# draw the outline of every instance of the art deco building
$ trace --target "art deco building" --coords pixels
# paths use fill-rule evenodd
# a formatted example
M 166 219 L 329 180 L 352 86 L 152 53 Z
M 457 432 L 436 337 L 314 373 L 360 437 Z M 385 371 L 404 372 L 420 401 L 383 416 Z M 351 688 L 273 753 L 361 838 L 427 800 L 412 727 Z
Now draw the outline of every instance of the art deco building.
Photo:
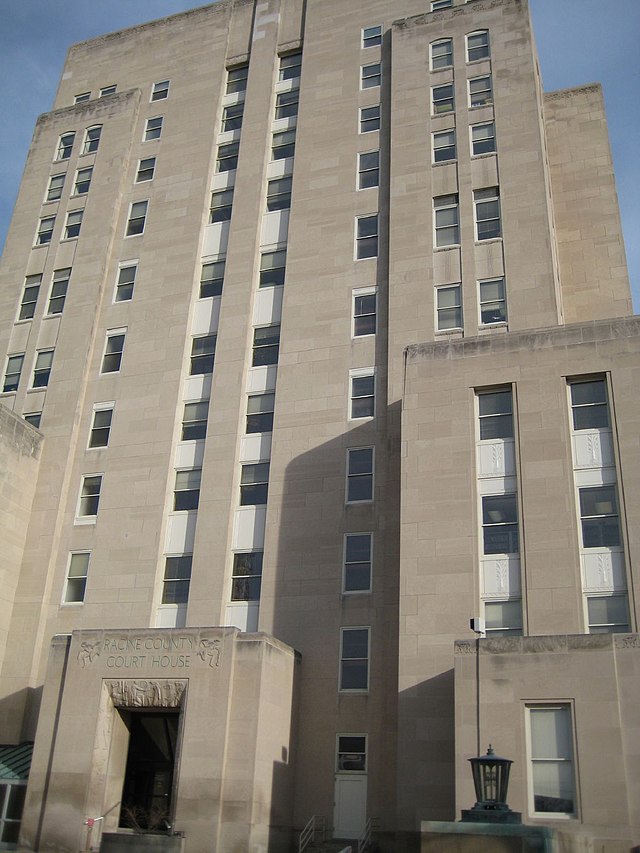
M 121 850 L 136 828 L 169 852 L 288 851 L 312 816 L 323 816 L 334 838 L 358 840 L 375 819 L 381 850 L 448 850 L 446 834 L 475 799 L 467 760 L 488 747 L 513 760 L 508 803 L 552 850 L 626 853 L 640 842 L 640 639 L 638 635 L 640 468 L 640 320 L 633 318 L 601 92 L 597 84 L 543 95 L 526 1 L 512 0 L 221 0 L 208 6 L 76 45 L 69 52 L 53 107 L 36 125 L 2 265 L 0 286 L 2 590 L 0 600 L 0 846 L 26 851 Z M 485 621 L 486 637 L 475 642 L 473 618 Z

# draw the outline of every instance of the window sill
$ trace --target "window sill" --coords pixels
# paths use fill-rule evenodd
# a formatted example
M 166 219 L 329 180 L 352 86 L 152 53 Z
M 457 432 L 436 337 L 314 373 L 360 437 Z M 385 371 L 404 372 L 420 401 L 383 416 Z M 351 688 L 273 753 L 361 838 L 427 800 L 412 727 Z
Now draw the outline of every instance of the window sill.
M 450 250 L 455 249 L 460 249 L 461 245 L 460 243 L 456 244 L 452 244 L 445 246 L 433 246 L 433 252 L 441 252 Z
M 471 154 L 471 160 L 475 160 L 486 159 L 490 157 L 496 157 L 496 151 L 491 152 L 485 152 L 478 154 Z
M 80 602 L 61 602 L 60 607 L 61 608 L 65 609 L 70 608 L 83 607 L 84 603 L 84 601 Z
M 79 517 L 76 516 L 74 519 L 74 526 L 91 525 L 95 525 L 97 521 L 97 516 L 93 516 Z
M 494 101 L 488 101 L 481 104 L 468 104 L 468 110 L 470 111 L 479 110 L 494 106 Z
M 504 329 L 508 328 L 508 321 L 501 321 L 496 323 L 486 324 L 479 324 L 479 332 L 486 331 L 491 331 L 497 329 L 504 328 Z
M 344 506 L 353 506 L 368 505 L 372 505 L 374 502 L 373 498 L 365 500 L 357 501 L 346 501 Z
M 61 238 L 60 243 L 68 243 L 79 240 L 79 235 L 75 237 Z
M 54 205 L 59 205 L 62 200 L 61 198 L 59 199 L 47 199 L 43 201 L 43 206 Z
M 490 244 L 502 243 L 503 239 L 502 237 L 492 237 L 494 238 L 489 238 L 482 240 L 475 239 L 475 245 L 478 246 Z
M 464 328 L 458 328 L 443 330 L 435 330 L 434 334 L 437 337 L 448 337 L 446 336 L 462 338 L 463 336 Z
M 452 158 L 450 159 L 431 163 L 433 167 L 447 166 L 453 164 L 457 163 L 457 158 Z

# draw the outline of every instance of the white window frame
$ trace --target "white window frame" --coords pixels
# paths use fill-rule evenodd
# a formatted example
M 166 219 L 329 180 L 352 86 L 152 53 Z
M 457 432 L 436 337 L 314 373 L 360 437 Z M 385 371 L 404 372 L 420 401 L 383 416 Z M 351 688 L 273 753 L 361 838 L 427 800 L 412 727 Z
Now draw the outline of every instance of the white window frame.
M 362 421 L 374 419 L 376 412 L 376 372 L 375 367 L 353 369 L 349 371 L 349 383 L 348 420 L 355 420 Z M 363 415 L 358 415 L 354 414 L 354 402 L 360 400 L 371 400 L 373 412 Z M 373 394 L 355 394 L 357 381 L 361 379 L 372 380 L 373 386 Z
M 75 131 L 69 131 L 60 135 L 56 151 L 55 161 L 63 161 L 70 158 L 75 140 Z
M 25 356 L 25 352 L 20 353 L 10 353 L 7 355 L 3 377 L 2 394 L 16 393 L 18 389 L 24 366 Z M 13 370 L 10 374 L 9 370 L 10 363 L 12 359 L 19 360 L 19 368 L 17 371 Z M 13 377 L 16 376 L 15 384 L 16 388 L 7 388 L 7 380 L 9 376 Z
M 297 117 L 299 108 L 299 90 L 298 88 L 282 92 L 276 94 L 275 111 L 274 116 L 276 121 L 283 119 L 291 119 Z
M 434 197 L 433 201 L 434 221 L 434 248 L 439 249 L 446 249 L 460 245 L 460 221 L 459 198 L 458 192 L 450 194 Z M 450 223 L 438 224 L 439 213 L 449 210 L 455 210 L 455 223 Z M 440 242 L 442 234 L 450 231 L 455 239 L 449 242 Z
M 275 162 L 281 160 L 293 158 L 295 154 L 296 134 L 296 127 L 279 131 L 275 131 L 272 136 L 271 149 L 271 162 Z M 281 143 L 281 138 L 286 138 L 287 141 Z M 286 151 L 284 155 L 281 154 L 282 151 Z
M 347 596 L 369 594 L 372 592 L 373 571 L 374 549 L 374 535 L 372 531 L 356 532 L 344 533 L 343 546 L 342 573 L 342 594 Z M 368 537 L 369 543 L 369 582 L 368 587 L 360 589 L 347 589 L 347 572 L 348 566 L 354 565 L 356 561 L 347 562 L 347 553 L 348 541 L 350 537 Z
M 196 512 L 199 507 L 200 492 L 201 492 L 202 467 L 193 467 L 176 469 L 173 492 L 172 513 L 185 512 Z M 195 506 L 178 507 L 178 495 L 189 495 L 191 500 L 195 497 Z M 181 475 L 187 475 L 183 486 Z
M 299 81 L 301 74 L 302 58 L 303 60 L 302 50 L 296 50 L 283 54 L 279 58 L 278 82 L 291 81 Z M 290 63 L 289 60 L 295 60 Z
M 66 172 L 64 173 L 60 173 L 50 176 L 45 199 L 44 200 L 45 203 L 58 201 L 61 199 L 66 177 Z
M 361 134 L 379 131 L 381 124 L 381 108 L 380 104 L 375 104 L 359 108 L 359 133 Z M 364 113 L 368 110 L 377 110 L 377 116 L 364 118 Z M 366 123 L 374 123 L 377 122 L 376 127 L 366 127 Z
M 554 701 L 535 703 L 527 703 L 525 707 L 525 719 L 527 762 L 527 780 L 529 813 L 531 817 L 542 817 L 546 820 L 560 820 L 575 819 L 579 817 L 579 799 L 578 780 L 575 757 L 577 753 L 576 746 L 575 719 L 575 710 L 573 701 L 569 700 Z M 556 710 L 568 713 L 570 737 L 571 757 L 565 760 L 560 757 L 546 759 L 555 762 L 568 761 L 571 767 L 573 783 L 573 800 L 574 808 L 572 812 L 559 812 L 537 811 L 535 807 L 535 796 L 533 766 L 535 761 L 541 761 L 545 759 L 533 759 L 533 743 L 531 721 L 531 712 L 540 711 Z
M 93 125 L 86 128 L 84 138 L 81 155 L 91 154 L 96 153 L 99 147 L 103 125 Z
M 207 431 L 208 423 L 209 403 L 209 399 L 200 399 L 196 400 L 189 400 L 184 402 L 183 414 L 181 424 L 181 435 L 180 442 L 191 441 L 204 441 Z M 197 424 L 201 425 L 204 424 L 204 434 L 193 437 L 185 437 L 185 429 Z M 205 411 L 205 417 L 187 417 L 187 407 L 204 407 Z
M 511 385 L 477 389 L 475 394 L 476 404 L 476 440 L 480 442 L 511 441 L 515 438 L 514 393 Z M 508 396 L 511 410 L 483 413 L 481 411 L 481 399 L 497 394 Z M 496 431 L 508 434 L 497 436 L 483 436 L 482 423 L 501 418 L 497 423 L 508 424 L 510 428 L 502 427 Z
M 371 445 L 347 448 L 346 455 L 345 486 L 345 504 L 349 505 L 362 504 L 370 504 L 374 502 L 375 496 L 375 446 Z M 371 477 L 371 497 L 360 499 L 349 499 L 349 478 L 363 476 Z M 351 453 L 364 450 L 371 450 L 371 471 L 364 474 L 350 474 L 349 470 Z
M 466 59 L 467 63 L 478 62 L 490 58 L 490 50 L 489 31 L 485 29 L 481 29 L 468 33 L 465 38 L 466 54 Z M 486 35 L 486 43 L 477 47 L 470 47 L 470 39 L 474 36 L 478 36 L 481 35 Z M 471 51 L 478 51 L 486 48 L 486 52 L 484 55 L 471 58 Z
M 221 121 L 221 133 L 240 131 L 243 124 L 244 100 L 237 103 L 224 106 Z
M 360 732 L 355 733 L 339 732 L 336 736 L 335 769 L 336 774 L 362 774 L 366 775 L 368 771 L 368 734 Z M 345 750 L 340 750 L 340 742 L 341 738 L 363 738 L 365 745 L 365 749 L 364 753 L 357 752 L 351 754 L 364 755 L 364 768 L 360 769 L 345 768 L 341 767 L 340 755 L 349 755 Z
M 153 83 L 150 96 L 150 102 L 160 101 L 168 98 L 170 85 L 170 80 L 167 79 Z
M 506 325 L 508 321 L 506 291 L 505 276 L 496 276 L 489 278 L 481 279 L 477 281 L 478 289 L 478 320 L 480 327 L 487 328 Z M 503 307 L 502 311 L 504 319 L 494 320 L 485 323 L 482 318 L 483 305 L 493 304 L 496 303 L 501 303 Z M 501 282 L 502 290 L 502 297 L 499 299 L 485 299 L 483 302 L 482 293 L 482 286 L 496 283 L 497 282 Z
M 431 103 L 431 116 L 436 116 L 443 115 L 455 112 L 455 90 L 453 81 L 432 86 L 430 91 Z M 447 88 L 450 88 L 450 96 L 436 98 L 436 94 L 439 90 L 443 90 Z M 446 108 L 441 109 L 437 108 L 439 104 L 446 105 Z
M 155 141 L 161 138 L 163 127 L 163 123 L 164 115 L 148 118 L 146 121 L 143 136 L 143 142 Z M 151 126 L 151 122 L 159 122 L 158 126 Z
M 141 158 L 138 162 L 135 179 L 134 183 L 140 183 L 150 181 L 154 179 L 157 158 L 154 155 L 146 158 Z
M 609 405 L 609 394 L 606 377 L 602 375 L 593 375 L 595 376 L 573 377 L 567 381 L 568 395 L 571 418 L 571 429 L 573 433 L 581 433 L 587 431 L 602 431 L 611 432 L 611 413 Z M 574 402 L 573 392 L 573 388 L 582 385 L 591 383 L 597 383 L 602 385 L 604 389 L 604 400 L 600 401 L 583 403 L 579 402 Z M 605 409 L 607 416 L 607 426 L 599 426 L 591 424 L 584 427 L 575 425 L 575 414 L 582 410 L 586 410 L 597 407 Z
M 100 88 L 100 92 L 99 97 L 104 97 L 116 93 L 117 89 L 117 84 L 110 84 L 110 85 Z
M 62 595 L 61 606 L 67 607 L 72 606 L 83 606 L 86 595 L 86 587 L 89 571 L 91 559 L 91 550 L 77 550 L 69 553 L 67 562 L 64 587 Z M 71 581 L 79 578 L 84 580 L 84 584 L 82 598 L 71 600 L 67 599 L 70 583 Z M 71 567 L 73 562 L 73 558 L 77 556 L 86 556 L 87 558 L 84 575 L 71 575 Z
M 351 332 L 351 338 L 357 338 L 370 337 L 376 334 L 378 321 L 378 310 L 377 287 L 372 285 L 371 287 L 357 288 L 352 291 Z M 361 297 L 368 297 L 372 295 L 375 299 L 375 312 L 372 313 L 356 314 L 356 300 Z M 356 334 L 356 320 L 360 317 L 369 317 L 374 316 L 374 331 L 361 334 Z
M 118 266 L 113 295 L 113 303 L 116 304 L 123 302 L 131 301 L 135 289 L 139 260 L 133 259 L 119 262 Z M 120 281 L 123 270 L 134 269 L 132 281 Z M 131 295 L 126 298 L 118 299 L 119 288 L 123 288 L 131 286 Z
M 468 104 L 470 109 L 476 109 L 492 105 L 494 101 L 492 75 L 489 73 L 468 79 Z M 472 85 L 481 81 L 488 81 L 488 84 L 472 93 Z
M 340 628 L 340 638 L 338 678 L 338 690 L 340 693 L 361 694 L 369 693 L 371 673 L 371 626 L 344 626 Z M 343 687 L 343 663 L 346 661 L 366 661 L 366 687 Z M 367 631 L 367 656 L 362 658 L 350 657 L 348 658 L 344 657 L 344 637 L 346 633 L 353 631 Z
M 91 92 L 89 91 L 87 92 L 79 93 L 74 96 L 74 105 L 85 102 L 91 99 Z
M 100 375 L 112 375 L 120 372 L 122 365 L 122 361 L 126 344 L 127 327 L 121 327 L 123 328 L 110 329 L 106 331 L 105 340 L 100 366 Z M 119 351 L 120 357 L 117 370 L 103 371 L 104 360 L 107 355 L 114 355 Z M 108 353 L 107 350 L 110 339 L 121 335 L 124 337 L 121 350 Z
M 286 280 L 287 244 L 283 244 L 272 248 L 261 248 L 260 263 L 258 282 L 258 288 L 283 287 Z M 263 276 L 263 273 L 273 272 L 277 270 L 283 270 L 282 281 L 269 282 L 267 276 Z M 278 263 L 282 262 L 282 255 L 284 262 L 279 266 L 275 266 L 271 262 L 267 262 L 267 257 Z M 276 261 L 274 256 L 278 256 Z
M 380 238 L 379 229 L 380 231 L 379 212 L 356 217 L 354 256 L 355 260 L 367 260 L 377 258 L 379 254 L 379 242 Z M 375 233 L 360 235 L 360 224 L 367 220 L 375 220 Z M 360 254 L 361 248 L 365 245 L 363 241 L 375 240 L 375 252 L 372 254 Z
M 434 12 L 442 9 L 451 8 L 453 5 L 453 0 L 431 0 L 430 11 Z
M 181 553 L 177 554 L 169 553 L 164 555 L 164 565 L 161 604 L 178 605 L 185 606 L 188 602 L 192 572 L 192 565 L 193 553 Z M 176 576 L 170 573 L 169 566 L 169 560 L 189 558 L 189 578 Z M 169 588 L 168 584 L 186 584 L 187 586 L 187 594 L 185 600 L 175 600 L 177 596 L 168 596 L 167 591 Z
M 226 95 L 235 94 L 243 94 L 243 98 L 246 91 L 249 71 L 249 62 L 239 64 L 235 66 L 227 68 Z M 246 72 L 243 77 L 236 72 Z
M 110 433 L 113 422 L 113 414 L 115 406 L 115 401 L 104 402 L 93 404 L 91 422 L 87 439 L 87 450 L 101 450 L 109 446 Z M 107 427 L 96 426 L 96 414 L 107 411 L 111 412 L 112 416 Z M 95 431 L 106 429 L 107 439 L 105 444 L 93 445 L 91 442 Z
M 585 623 L 589 634 L 614 633 L 630 633 L 631 627 L 629 608 L 629 598 L 626 590 L 617 590 L 600 593 L 588 593 L 584 595 Z M 608 600 L 617 599 L 624 600 L 626 620 L 623 622 L 609 622 L 605 623 L 601 622 L 595 623 L 590 620 L 589 603 L 598 599 L 604 599 Z
M 234 186 L 225 189 L 212 191 L 209 211 L 208 224 L 212 224 L 220 222 L 226 222 L 230 221 L 232 213 L 234 193 Z M 225 200 L 225 204 L 218 204 L 214 205 L 214 200 Z M 220 216 L 215 211 L 221 211 L 224 213 Z
M 18 315 L 15 322 L 23 322 L 32 320 L 35 315 L 42 282 L 42 274 L 26 276 L 23 287 L 21 300 L 18 309 Z M 35 295 L 31 292 L 35 290 Z
M 491 154 L 495 154 L 497 149 L 496 144 L 496 140 L 495 121 L 490 121 L 470 125 L 470 142 L 471 156 L 476 157 L 487 156 Z M 473 139 L 474 130 L 482 128 L 492 128 L 492 134 L 485 138 L 478 140 Z M 478 143 L 482 144 L 484 141 L 493 139 L 493 147 L 489 150 L 476 152 L 473 147 Z
M 500 196 L 500 192 L 499 187 L 488 187 L 474 190 L 473 195 L 475 234 L 476 242 L 482 242 L 502 239 L 502 222 Z M 498 234 L 493 234 L 481 237 L 479 231 L 480 222 L 484 223 L 493 222 L 498 222 Z M 485 204 L 490 204 L 493 203 L 497 204 L 497 216 L 485 217 L 480 220 L 479 211 L 479 206 Z
M 382 78 L 382 62 L 378 62 L 360 66 L 360 90 L 364 90 L 373 88 L 377 88 L 381 86 Z
M 232 555 L 231 574 L 231 583 L 229 595 L 229 600 L 238 602 L 259 602 L 261 595 L 261 584 L 263 575 L 264 563 L 264 550 L 259 548 L 250 549 L 235 550 Z M 259 554 L 263 555 L 260 561 L 260 571 L 253 574 L 241 574 L 236 572 L 236 558 L 246 554 L 255 555 Z M 236 595 L 234 592 L 235 582 L 243 579 L 257 579 L 258 593 L 256 597 L 247 597 Z
M 362 50 L 381 45 L 382 41 L 382 25 L 373 25 L 373 26 L 362 28 L 361 33 L 361 44 Z
M 435 291 L 434 305 L 435 313 L 435 327 L 436 333 L 446 333 L 462 331 L 464 327 L 464 322 L 462 296 L 462 287 L 460 282 L 455 282 L 436 286 Z M 453 326 L 440 326 L 442 312 L 456 310 L 459 312 L 460 321 L 459 325 Z M 440 307 L 440 293 L 447 291 L 454 291 L 457 290 L 458 296 L 458 304 L 451 306 L 444 305 Z
M 442 38 L 430 43 L 429 48 L 430 70 L 435 71 L 453 67 L 453 38 Z M 442 54 L 434 53 L 434 48 L 442 47 L 446 48 Z
M 75 175 L 72 196 L 79 196 L 86 195 L 89 191 L 92 178 L 93 168 L 92 166 L 78 169 Z M 86 176 L 88 172 L 88 178 Z
M 226 270 L 226 255 L 220 255 L 204 259 L 201 264 L 200 278 L 198 284 L 198 298 L 200 299 L 221 297 L 224 286 L 224 278 Z M 219 293 L 203 294 L 203 289 L 209 283 L 213 284 L 212 290 L 219 290 Z M 214 271 L 213 277 L 205 278 L 205 268 L 212 267 Z M 221 266 L 222 270 L 221 276 L 215 273 L 216 268 Z M 219 288 L 217 284 L 219 281 Z
M 47 388 L 49 383 L 52 369 L 55 349 L 51 347 L 36 350 L 36 355 L 33 372 L 31 380 L 30 389 L 40 389 Z M 36 379 L 43 375 L 47 381 L 36 384 Z M 44 366 L 40 363 L 44 361 Z
M 41 217 L 39 221 L 34 243 L 35 246 L 47 245 L 51 243 L 55 226 L 56 215 L 53 216 Z M 45 223 L 47 223 L 46 227 L 43 227 Z
M 84 209 L 85 208 L 68 211 L 65 222 L 63 240 L 78 239 L 81 229 L 83 219 Z
M 435 164 L 454 162 L 457 158 L 456 131 L 455 127 L 432 133 L 432 163 Z M 453 134 L 453 144 L 439 145 L 436 144 L 440 138 Z M 448 151 L 452 149 L 452 156 L 441 158 L 436 157 L 436 151 Z
M 500 556 L 519 556 L 521 547 L 521 517 L 517 492 L 514 487 L 508 491 L 486 494 L 482 494 L 479 502 L 480 522 L 480 541 L 481 555 L 493 558 Z M 491 522 L 484 522 L 485 500 L 493 498 L 513 498 L 513 505 L 515 509 L 515 522 L 498 520 Z M 518 550 L 514 551 L 498 551 L 492 550 L 488 552 L 485 549 L 485 530 L 493 530 L 505 529 L 510 528 L 508 535 L 511 543 L 511 531 L 515 526 L 515 531 L 517 539 Z
M 82 474 L 76 509 L 74 522 L 76 525 L 81 524 L 95 524 L 99 508 L 99 504 L 102 494 L 102 490 L 104 482 L 104 472 L 96 472 L 92 473 Z M 100 480 L 97 496 L 97 504 L 95 514 L 82 514 L 81 511 L 83 497 L 94 497 L 94 495 L 83 495 L 85 481 L 98 476 Z
M 238 161 L 240 143 L 239 139 L 230 142 L 226 142 L 219 145 L 216 154 L 216 162 L 215 169 L 217 174 L 222 174 L 236 170 Z
M 357 190 L 364 190 L 379 187 L 380 165 L 380 152 L 378 148 L 367 152 L 359 152 L 357 156 Z M 369 157 L 376 154 L 377 160 L 374 166 L 365 166 L 363 158 Z M 363 185 L 363 181 L 369 180 L 369 176 L 375 176 L 375 183 L 367 184 Z
M 124 238 L 143 236 L 146 225 L 146 220 L 148 215 L 149 203 L 149 199 L 143 199 L 130 203 L 125 229 Z M 130 233 L 130 229 L 133 223 L 142 220 L 142 225 L 141 229 Z M 145 205 L 143 215 L 139 215 L 133 216 L 134 208 L 141 205 Z

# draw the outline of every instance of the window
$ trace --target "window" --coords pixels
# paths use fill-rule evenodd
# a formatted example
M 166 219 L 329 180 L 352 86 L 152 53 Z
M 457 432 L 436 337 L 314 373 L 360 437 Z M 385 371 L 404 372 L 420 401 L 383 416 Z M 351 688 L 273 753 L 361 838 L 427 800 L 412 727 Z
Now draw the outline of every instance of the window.
M 364 259 L 377 257 L 378 251 L 378 214 L 362 217 L 357 217 L 356 244 L 356 259 Z
M 15 849 L 18 841 L 27 786 L 26 782 L 10 781 L 0 781 L 0 837 L 4 843 L 3 847 L 10 849 Z
M 77 238 L 79 235 L 81 227 L 84 210 L 77 210 L 68 212 L 64 232 L 64 239 L 68 239 Z
M 46 217 L 41 219 L 40 218 L 36 239 L 36 245 L 44 245 L 49 243 L 52 238 L 55 220 L 55 217 Z
M 438 86 L 431 87 L 432 105 L 432 115 L 438 115 L 444 113 L 450 112 L 454 110 L 454 83 L 450 83 Z
M 280 57 L 279 81 L 281 81 L 299 78 L 301 76 L 302 52 L 297 52 Z
M 91 92 L 86 92 L 75 95 L 74 100 L 74 104 L 81 103 L 90 100 L 91 96 Z
M 583 548 L 600 548 L 619 547 L 621 543 L 620 538 L 619 519 L 616 495 L 616 490 L 614 485 L 579 488 L 579 499 Z
M 380 128 L 380 105 L 360 108 L 360 133 L 365 133 L 377 130 Z
M 487 58 L 490 56 L 489 43 L 489 35 L 488 31 L 484 30 L 468 34 L 466 38 L 467 44 L 467 61 L 470 62 Z
M 453 4 L 453 0 L 431 0 L 431 11 L 436 11 L 441 9 L 450 8 Z
M 240 506 L 253 505 L 263 505 L 267 503 L 269 471 L 269 463 L 259 463 L 255 464 L 243 464 L 241 471 L 240 500 Z
M 499 189 L 496 187 L 474 191 L 474 200 L 476 223 L 477 240 L 479 241 L 501 237 L 500 203 L 499 198 Z
M 83 154 L 95 153 L 98 149 L 102 128 L 101 124 L 89 128 L 86 130 L 82 153 Z
M 100 88 L 100 97 L 104 97 L 115 93 L 117 88 L 115 84 Z
M 183 511 L 194 510 L 198 508 L 201 479 L 201 468 L 194 468 L 186 470 L 176 471 L 176 478 L 175 482 L 173 511 Z
M 269 326 L 254 328 L 253 341 L 252 366 L 276 365 L 278 361 L 280 337 L 280 324 L 275 324 Z
M 515 494 L 501 494 L 503 495 L 482 496 L 483 550 L 484 555 L 499 554 L 519 554 L 517 507 Z
M 369 651 L 369 628 L 341 628 L 340 656 L 340 667 L 339 690 L 344 691 L 368 691 Z
M 343 592 L 347 593 L 358 592 L 370 592 L 371 586 L 372 549 L 373 533 L 352 533 L 345 536 Z
M 456 142 L 455 129 L 445 131 L 432 134 L 433 152 L 433 162 L 437 163 L 456 159 Z
M 483 280 L 479 281 L 479 291 L 480 319 L 481 325 L 488 325 L 500 323 L 505 323 L 507 319 L 504 277 L 495 279 Z
M 17 390 L 24 361 L 24 353 L 20 354 L 9 355 L 8 357 L 3 386 L 3 393 L 12 392 Z
M 156 101 L 168 98 L 168 96 L 170 81 L 164 80 L 153 84 L 151 95 L 151 102 Z
M 375 290 L 370 289 L 366 291 L 354 291 L 353 298 L 353 336 L 356 337 L 375 334 L 376 330 L 376 310 L 377 296 Z
M 481 392 L 477 394 L 478 403 L 479 433 L 480 440 L 510 439 L 514 437 L 514 431 L 512 401 L 512 393 L 511 389 Z
M 358 189 L 362 189 L 379 186 L 379 151 L 372 152 L 362 153 L 358 154 Z
M 47 191 L 46 200 L 47 202 L 60 200 L 62 194 L 62 190 L 66 175 L 64 174 L 50 176 L 49 185 Z
M 206 335 L 192 338 L 192 345 L 190 361 L 190 375 L 199 375 L 213 373 L 217 335 Z
M 150 157 L 139 160 L 135 183 L 153 180 L 156 162 L 156 157 Z
M 436 70 L 452 66 L 453 62 L 453 44 L 452 39 L 448 38 L 431 43 L 430 48 L 430 61 L 432 70 Z
M 93 170 L 92 166 L 88 168 L 77 170 L 74 188 L 74 194 L 79 195 L 86 194 L 89 190 Z
M 477 155 L 496 152 L 495 127 L 494 122 L 471 125 L 472 154 Z
M 114 330 L 107 333 L 106 344 L 101 367 L 101 374 L 116 372 L 120 370 L 124 347 L 126 330 Z
M 347 451 L 347 503 L 350 503 L 373 500 L 373 485 L 374 473 L 373 469 L 374 459 L 374 453 L 373 448 L 364 448 L 360 449 L 351 449 Z
M 26 276 L 22 299 L 18 316 L 18 320 L 23 320 L 32 319 L 35 313 L 36 306 L 42 277 L 41 275 Z
M 297 116 L 298 110 L 299 90 L 296 89 L 292 91 L 280 93 L 276 95 L 275 120 Z
M 131 203 L 125 234 L 125 236 L 133 236 L 142 234 L 144 230 L 148 207 L 148 200 Z
M 354 372 L 350 377 L 350 418 L 353 419 L 373 417 L 375 412 L 375 375 L 373 370 L 365 372 Z
M 212 194 L 209 221 L 211 223 L 229 221 L 231 217 L 233 198 L 233 187 L 231 189 L 213 192 Z
M 231 142 L 231 143 L 220 145 L 217 152 L 216 171 L 219 173 L 235 170 L 237 167 L 239 148 L 239 142 Z
M 481 77 L 473 78 L 468 81 L 469 87 L 469 107 L 476 107 L 488 105 L 493 103 L 491 75 L 486 75 Z
M 213 261 L 207 262 L 202 265 L 199 294 L 199 298 L 204 298 L 221 296 L 223 285 L 226 261 L 224 258 Z
M 75 132 L 67 132 L 69 133 L 62 134 L 59 139 L 56 155 L 56 160 L 64 160 L 70 158 L 75 137 Z
M 149 118 L 146 122 L 143 141 L 149 141 L 158 139 L 161 137 L 163 121 L 162 115 L 157 117 Z
M 206 437 L 209 402 L 205 401 L 194 402 L 185 404 L 182 425 L 181 440 L 183 441 L 204 439 Z
M 227 79 L 226 94 L 243 92 L 247 89 L 248 67 L 248 63 L 228 69 L 227 74 Z
M 263 560 L 263 551 L 240 553 L 234 553 L 232 580 L 231 601 L 259 601 L 260 597 Z
M 42 415 L 42 411 L 26 413 L 23 416 L 24 420 L 33 426 L 39 429 Z
M 610 425 L 608 409 L 606 383 L 604 379 L 590 380 L 570 383 L 570 388 L 573 430 L 609 429 Z
M 520 598 L 503 601 L 485 601 L 484 608 L 485 627 L 487 636 L 496 637 L 522 636 L 522 606 Z
M 246 434 L 271 432 L 273 429 L 273 425 L 275 398 L 275 393 L 271 392 L 267 392 L 259 394 L 249 395 L 247 402 L 246 428 L 245 430 Z
M 84 601 L 90 557 L 90 552 L 77 552 L 70 554 L 66 581 L 63 598 L 63 603 L 69 604 L 80 603 Z
M 437 331 L 446 331 L 463 328 L 462 319 L 461 290 L 461 286 L 457 284 L 443 287 L 436 287 Z
M 587 602 L 589 633 L 625 633 L 630 631 L 629 621 L 627 595 L 623 593 L 621 594 L 611 595 L 587 596 Z
M 186 604 L 188 600 L 192 563 L 192 555 L 186 554 L 184 555 L 166 557 L 163 585 L 162 600 L 162 604 Z
M 83 476 L 82 481 L 77 517 L 93 517 L 97 516 L 102 482 L 102 474 Z
M 137 263 L 126 263 L 119 267 L 114 300 L 115 302 L 128 301 L 132 299 L 137 271 Z
M 285 280 L 287 249 L 274 250 L 276 251 L 263 252 L 261 256 L 259 280 L 259 287 L 268 287 L 284 285 Z
M 266 207 L 269 212 L 285 209 L 289 209 L 291 205 L 292 176 L 274 179 L 268 181 Z
M 459 244 L 460 240 L 459 233 L 459 221 L 458 194 L 452 194 L 434 198 L 435 240 L 436 247 L 444 247 Z
M 92 423 L 90 431 L 88 446 L 90 448 L 100 448 L 108 446 L 109 437 L 113 414 L 114 403 L 99 404 L 94 407 Z
M 293 157 L 295 152 L 295 145 L 296 133 L 294 129 L 274 133 L 272 139 L 272 160 L 274 161 Z
M 367 768 L 366 763 L 366 735 L 338 735 L 337 742 L 337 751 L 336 772 L 365 772 Z
M 381 86 L 381 62 L 368 65 L 361 66 L 361 89 L 377 87 Z
M 42 350 L 37 353 L 32 382 L 32 388 L 40 388 L 48 386 L 52 366 L 54 350 Z
M 531 806 L 533 814 L 575 814 L 575 786 L 573 760 L 573 743 L 571 709 L 567 703 L 557 705 L 528 707 L 530 761 L 531 765 Z
M 244 107 L 244 103 L 240 102 L 239 104 L 231 105 L 224 107 L 223 112 L 221 126 L 222 133 L 236 130 L 240 130 L 242 125 Z
M 362 29 L 362 48 L 364 49 L 381 45 L 382 41 L 382 27 L 378 25 Z

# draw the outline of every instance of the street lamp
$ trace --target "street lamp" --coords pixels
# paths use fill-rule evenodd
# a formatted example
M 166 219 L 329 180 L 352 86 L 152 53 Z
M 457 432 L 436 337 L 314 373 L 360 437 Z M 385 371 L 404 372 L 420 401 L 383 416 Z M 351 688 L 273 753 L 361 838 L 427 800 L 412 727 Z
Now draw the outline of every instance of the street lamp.
M 506 802 L 510 770 L 513 761 L 496 755 L 490 744 L 486 755 L 468 759 L 471 765 L 476 797 L 476 802 L 472 809 L 462 811 L 462 821 L 500 823 L 521 823 L 521 814 L 511 810 Z

